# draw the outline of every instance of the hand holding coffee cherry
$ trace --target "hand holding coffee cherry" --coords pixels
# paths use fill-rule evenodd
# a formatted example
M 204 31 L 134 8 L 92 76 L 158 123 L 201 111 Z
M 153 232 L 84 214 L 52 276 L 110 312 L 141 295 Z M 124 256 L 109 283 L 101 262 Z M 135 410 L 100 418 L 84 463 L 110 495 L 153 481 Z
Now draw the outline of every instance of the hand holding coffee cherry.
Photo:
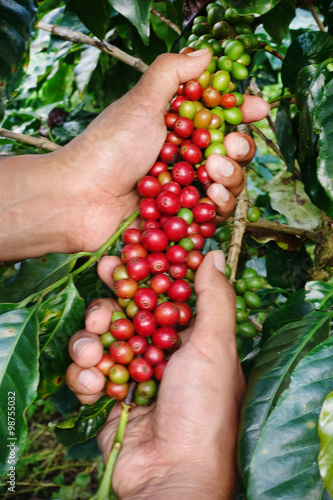
M 116 465 L 113 481 L 114 490 L 121 499 L 148 498 L 179 498 L 179 490 L 183 491 L 185 498 L 217 498 L 231 498 L 235 469 L 235 443 L 237 431 L 238 411 L 243 392 L 244 384 L 235 346 L 235 315 L 234 292 L 223 274 L 224 262 L 222 252 L 214 251 L 207 254 L 196 273 L 195 288 L 197 295 L 197 316 L 194 324 L 181 332 L 182 346 L 171 357 L 161 383 L 157 402 L 146 408 L 139 406 L 131 410 L 121 453 Z M 100 299 L 91 304 L 87 312 L 85 329 L 74 336 L 70 345 L 70 353 L 74 362 L 67 371 L 67 383 L 83 403 L 91 403 L 100 397 L 105 385 L 105 377 L 95 366 L 102 357 L 103 348 L 98 336 L 108 330 L 112 313 L 121 308 L 114 300 Z M 99 435 L 99 443 L 106 459 L 109 452 L 118 422 L 120 411 L 118 406 L 112 411 L 109 422 Z M 121 263 L 120 258 L 108 256 L 102 259 L 98 266 L 99 275 L 109 286 L 114 287 L 112 276 L 114 268 Z

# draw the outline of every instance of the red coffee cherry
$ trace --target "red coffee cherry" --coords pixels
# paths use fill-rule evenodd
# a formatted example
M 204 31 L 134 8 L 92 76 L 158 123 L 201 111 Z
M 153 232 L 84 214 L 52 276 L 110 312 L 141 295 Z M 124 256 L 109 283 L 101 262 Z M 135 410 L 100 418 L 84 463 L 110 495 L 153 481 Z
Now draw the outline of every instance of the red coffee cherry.
M 188 144 L 184 144 L 185 140 L 180 147 L 180 151 L 182 159 L 194 165 L 199 163 L 202 159 L 202 154 L 200 149 L 199 147 L 192 143 Z
M 157 381 L 161 381 L 166 367 L 168 362 L 167 360 L 164 360 L 155 365 L 154 370 L 154 376 Z
M 170 191 L 179 196 L 181 192 L 181 187 L 179 183 L 174 181 L 172 181 L 163 185 L 162 191 Z
M 210 145 L 211 141 L 211 136 L 210 132 L 206 129 L 202 128 L 198 128 L 194 130 L 192 134 L 191 139 L 194 144 L 201 149 L 205 149 L 206 148 Z
M 160 229 L 150 229 L 145 231 L 142 235 L 142 245 L 150 252 L 160 252 L 166 249 L 168 245 L 169 241 L 164 231 Z
M 128 368 L 131 378 L 137 382 L 143 382 L 147 381 L 152 377 L 153 373 L 153 368 L 152 366 L 146 359 L 142 358 L 136 358 L 129 364 Z
M 174 132 L 178 134 L 181 138 L 189 138 L 193 132 L 194 126 L 193 121 L 186 117 L 178 117 L 174 124 Z
M 183 302 L 187 300 L 190 296 L 192 292 L 192 289 L 190 284 L 186 281 L 182 279 L 180 279 L 173 282 L 167 293 L 171 300 L 175 302 Z
M 163 172 L 164 172 L 168 171 L 168 167 L 166 163 L 159 161 L 157 161 L 152 167 L 148 173 L 148 174 L 152 176 L 157 177 Z M 176 115 L 177 117 L 179 116 L 177 115 Z
M 199 229 L 200 234 L 205 238 L 210 238 L 214 235 L 216 230 L 216 226 L 214 222 L 213 221 L 209 222 L 200 224 Z
M 141 234 L 142 234 L 140 230 L 133 228 L 128 228 L 123 232 L 122 237 L 123 241 L 125 244 L 129 244 L 131 243 L 136 244 L 141 242 Z
M 147 337 L 151 336 L 154 332 L 156 328 L 156 321 L 154 315 L 149 311 L 145 310 L 141 310 L 134 316 L 133 323 L 135 330 L 140 336 Z
M 126 244 L 121 253 L 121 258 L 124 264 L 126 264 L 131 260 L 135 258 L 146 258 L 148 254 L 147 250 L 140 244 Z
M 205 186 L 209 185 L 212 181 L 208 174 L 206 170 L 205 165 L 201 165 L 198 169 L 196 173 L 197 173 L 197 179 Z
M 182 246 L 178 245 L 173 245 L 167 249 L 166 255 L 170 263 L 175 264 L 184 264 L 187 260 L 187 252 Z
M 135 280 L 128 278 L 117 281 L 114 287 L 114 290 L 117 296 L 118 297 L 124 299 L 131 299 L 135 294 L 138 289 L 138 284 Z
M 181 303 L 177 302 L 174 304 L 178 307 L 179 311 L 179 318 L 177 324 L 181 326 L 183 326 L 190 322 L 193 316 L 193 313 L 191 307 L 187 304 L 183 302 Z
M 214 87 L 213 86 L 209 86 L 204 89 L 203 89 L 201 98 L 203 103 L 209 108 L 213 108 L 218 106 L 220 104 L 221 96 L 220 92 Z
M 94 366 L 98 369 L 106 376 L 108 376 L 111 369 L 114 365 L 115 364 L 115 360 L 111 358 L 110 354 L 104 353 L 101 360 Z
M 125 398 L 127 396 L 129 388 L 129 384 L 127 383 L 121 384 L 117 384 L 113 382 L 110 380 L 108 380 L 106 385 L 106 389 L 105 389 L 108 396 L 112 399 L 120 400 Z
M 222 94 L 220 102 L 221 106 L 227 109 L 229 109 L 235 107 L 237 103 L 237 97 L 232 94 Z
M 188 227 L 187 234 L 189 235 L 193 233 L 197 233 L 200 232 L 200 225 L 195 222 L 192 222 Z
M 157 207 L 156 200 L 153 198 L 146 198 L 139 203 L 139 212 L 142 218 L 148 220 L 150 219 L 157 220 L 160 218 L 161 214 L 158 208 Z
M 201 250 L 204 247 L 205 241 L 204 237 L 201 234 L 197 233 L 193 233 L 189 235 L 188 236 L 188 237 L 193 243 L 194 244 L 193 249 L 197 250 Z
M 168 129 L 169 130 L 173 130 L 174 125 L 176 121 L 179 117 L 179 115 L 175 113 L 166 113 L 164 117 L 165 123 Z
M 180 279 L 185 278 L 185 277 L 187 273 L 187 266 L 184 264 L 171 264 L 168 271 L 169 275 L 174 279 Z
M 147 257 L 147 262 L 149 266 L 150 272 L 153 274 L 165 273 L 169 268 L 170 264 L 167 258 L 165 253 L 159 252 L 153 252 L 155 253 L 150 253 Z
M 134 327 L 132 322 L 128 319 L 122 319 L 124 318 L 116 320 L 112 323 L 110 327 L 110 331 L 114 337 L 118 340 L 127 340 L 134 335 Z
M 172 176 L 174 180 L 178 182 L 181 186 L 188 186 L 193 183 L 195 176 L 195 172 L 192 166 L 189 162 L 183 161 L 182 161 L 175 164 L 172 170 Z
M 198 101 L 202 95 L 203 89 L 202 85 L 196 80 L 190 80 L 185 84 L 184 89 L 184 96 L 189 100 L 194 101 Z
M 166 142 L 169 143 L 179 146 L 181 145 L 184 139 L 176 133 L 172 131 L 169 131 L 166 137 Z
M 162 188 L 161 184 L 156 177 L 150 176 L 148 175 L 143 177 L 138 181 L 137 186 L 140 195 L 146 198 L 154 198 L 161 192 Z
M 179 108 L 182 103 L 188 99 L 184 96 L 178 96 L 173 98 L 170 104 L 170 111 L 173 112 L 178 113 Z
M 140 281 L 145 279 L 149 274 L 150 271 L 149 266 L 146 259 L 140 258 L 134 258 L 136 259 L 131 259 L 127 264 L 127 270 L 130 277 L 132 279 L 136 281 Z
M 164 351 L 155 346 L 156 345 L 150 344 L 152 345 L 149 345 L 143 356 L 152 366 L 154 366 L 164 360 L 165 356 Z
M 148 229 L 155 229 L 160 228 L 160 223 L 156 220 L 142 220 L 140 226 L 143 232 Z M 142 235 L 141 231 L 140 234 Z
M 146 338 L 140 335 L 135 335 L 130 338 L 129 337 L 128 343 L 132 349 L 135 355 L 141 355 L 145 353 L 148 347 L 148 342 Z
M 177 322 L 179 318 L 179 311 L 177 307 L 173 303 L 169 302 L 164 302 L 156 306 L 154 312 L 154 316 L 158 325 L 163 326 L 174 326 Z
M 152 340 L 154 345 L 159 348 L 164 350 L 172 348 L 178 341 L 178 337 L 177 333 L 175 329 L 169 326 L 164 326 L 157 329 L 152 336 Z
M 168 191 L 162 191 L 158 196 L 156 200 L 157 207 L 160 212 L 166 215 L 174 215 L 178 213 L 181 207 L 180 200 L 178 196 L 172 192 Z
M 166 234 L 170 241 L 175 241 L 173 242 L 179 241 L 187 236 L 187 224 L 185 220 L 183 218 L 179 217 L 171 217 L 166 223 L 164 226 L 164 230 Z
M 195 206 L 192 210 L 193 215 L 194 217 L 194 221 L 200 224 L 201 223 L 211 222 L 215 217 L 216 215 L 216 210 L 208 203 L 199 203 L 199 204 Z
M 159 154 L 160 160 L 168 165 L 170 165 L 176 162 L 178 158 L 179 155 L 177 146 L 174 144 L 165 142 Z
M 187 266 L 188 268 L 193 270 L 197 270 L 199 266 L 204 258 L 204 256 L 200 251 L 196 250 L 192 250 L 188 253 L 188 257 Z
M 134 300 L 136 305 L 142 310 L 148 310 L 150 311 L 154 310 L 157 304 L 157 297 L 155 293 L 149 288 L 141 288 L 139 289 L 138 289 L 134 296 Z
M 167 291 L 170 287 L 172 282 L 170 278 L 170 277 L 163 273 L 162 274 L 158 274 L 152 277 L 150 284 L 151 289 L 158 295 L 161 294 L 166 293 Z
M 199 203 L 200 197 L 200 196 L 199 192 L 195 186 L 188 186 L 184 188 L 183 188 L 179 196 L 182 207 L 190 209 L 192 208 Z
M 130 363 L 133 359 L 134 355 L 133 351 L 128 343 L 124 341 L 120 340 L 115 342 L 110 346 L 109 351 L 110 355 L 116 362 L 117 363 L 125 365 Z

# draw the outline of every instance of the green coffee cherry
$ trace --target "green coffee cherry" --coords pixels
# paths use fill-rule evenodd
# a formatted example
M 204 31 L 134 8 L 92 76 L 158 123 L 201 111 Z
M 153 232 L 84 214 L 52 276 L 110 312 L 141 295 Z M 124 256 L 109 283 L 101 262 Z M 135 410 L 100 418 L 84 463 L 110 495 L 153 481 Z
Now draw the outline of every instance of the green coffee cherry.
M 225 54 L 233 61 L 237 61 L 243 53 L 244 51 L 244 47 L 240 41 L 235 40 L 230 43 L 229 43 L 225 49 Z
M 210 29 L 207 25 L 203 24 L 194 24 L 192 28 L 192 33 L 200 37 L 202 35 L 210 33 Z
M 207 17 L 203 16 L 199 16 L 195 18 L 193 22 L 193 25 L 200 24 L 207 22 Z
M 231 269 L 230 265 L 226 263 L 225 268 L 225 275 L 227 279 L 230 279 L 231 273 Z
M 247 311 L 243 309 L 237 308 L 236 311 L 236 322 L 240 324 L 241 323 L 245 322 L 247 319 L 248 315 Z
M 236 62 L 243 65 L 244 66 L 248 66 L 251 62 L 251 56 L 248 54 L 244 52 Z
M 193 241 L 189 238 L 184 238 L 180 240 L 178 244 L 182 247 L 187 251 L 189 252 L 190 251 L 193 249 L 194 245 Z
M 178 217 L 180 217 L 186 221 L 188 225 L 192 223 L 194 218 L 193 214 L 191 210 L 187 208 L 181 208 L 179 212 L 177 214 Z
M 218 142 L 212 142 L 205 150 L 204 154 L 205 158 L 207 158 L 212 154 L 217 153 L 222 155 L 226 155 L 227 152 L 225 147 L 222 143 Z
M 144 407 L 148 407 L 152 403 L 152 399 L 143 398 L 136 392 L 135 391 L 134 399 L 137 405 Z
M 250 222 L 257 222 L 260 217 L 260 209 L 257 207 L 253 206 L 248 209 L 247 217 Z
M 241 94 L 237 92 L 232 92 L 233 93 L 231 94 L 235 96 L 237 100 L 236 102 L 236 106 L 241 106 L 239 105 L 243 104 L 244 100 L 244 96 Z
M 246 291 L 244 294 L 244 298 L 246 303 L 248 306 L 249 307 L 253 309 L 258 309 L 262 306 L 261 305 L 262 302 L 260 297 L 254 293 L 250 291 Z M 245 285 L 246 287 L 246 283 L 244 280 Z
M 253 32 L 252 31 L 250 27 L 247 23 L 242 22 L 238 22 L 234 27 L 235 30 L 238 35 L 244 34 L 248 34 Z
M 221 56 L 217 61 L 217 66 L 219 70 L 223 70 L 226 71 L 231 72 L 233 68 L 233 63 L 231 59 L 227 56 Z
M 245 280 L 252 277 L 256 277 L 258 272 L 251 268 L 246 268 L 242 273 L 241 278 Z
M 193 101 L 184 101 L 180 106 L 178 112 L 179 116 L 186 117 L 192 120 L 197 110 L 195 104 L 194 105 Z
M 226 109 L 224 110 L 225 120 L 228 123 L 232 125 L 238 125 L 242 122 L 243 118 L 242 113 L 238 107 L 233 107 L 235 108 Z
M 235 289 L 237 294 L 242 295 L 247 291 L 247 288 L 245 280 L 241 279 L 237 280 L 234 286 Z
M 121 311 L 115 311 L 112 313 L 111 320 L 111 324 L 119 319 L 126 319 L 127 317 L 125 313 Z
M 233 65 L 233 68 L 231 72 L 232 76 L 236 79 L 241 81 L 246 79 L 248 76 L 248 71 L 246 67 L 236 61 L 235 61 Z
M 107 332 L 99 336 L 99 338 L 104 348 L 108 349 L 117 339 L 113 337 L 113 335 L 109 332 Z
M 226 38 L 230 35 L 231 31 L 231 27 L 228 23 L 224 21 L 220 21 L 220 22 L 215 23 L 213 27 L 212 28 L 212 35 L 218 39 L 222 39 Z
M 248 290 L 253 292 L 258 290 L 262 288 L 263 282 L 262 284 L 262 280 L 259 276 L 247 278 L 245 281 L 246 281 L 246 285 Z
M 236 326 L 238 326 L 237 333 L 242 336 L 248 338 L 253 338 L 256 334 L 257 333 L 255 327 L 249 322 L 245 322 L 243 323 Z
M 224 18 L 224 8 L 220 6 L 216 6 L 216 7 L 209 9 L 208 13 L 207 14 L 207 20 L 208 24 L 213 28 L 215 24 L 219 22 L 223 22 Z
M 241 16 L 235 11 L 231 8 L 228 8 L 225 12 L 225 20 L 231 24 L 235 24 L 239 22 L 241 18 Z
M 150 379 L 150 380 L 143 382 L 141 382 L 137 385 L 136 392 L 141 398 L 149 399 L 155 396 L 157 389 L 157 384 L 155 380 L 154 379 Z
M 224 136 L 223 132 L 218 129 L 208 129 L 209 133 L 210 131 L 211 138 L 211 142 L 223 142 Z
M 230 76 L 229 72 L 224 70 L 219 70 L 221 71 L 216 72 L 213 78 L 212 84 L 215 88 L 221 92 L 222 92 L 229 86 L 230 80 Z
M 210 63 L 206 69 L 208 71 L 212 74 L 213 73 L 216 71 L 216 61 L 213 57 L 210 62 Z
M 215 56 L 219 57 L 222 53 L 222 47 L 220 43 L 216 40 L 212 38 L 209 41 L 209 42 L 213 48 L 214 52 L 214 56 Z
M 238 295 L 236 295 L 235 303 L 236 309 L 240 309 L 245 310 L 247 309 L 247 306 L 245 301 L 243 297 Z
M 231 235 L 231 232 L 228 226 L 222 226 L 218 228 L 217 228 L 214 235 L 214 239 L 221 243 L 222 243 L 230 239 Z

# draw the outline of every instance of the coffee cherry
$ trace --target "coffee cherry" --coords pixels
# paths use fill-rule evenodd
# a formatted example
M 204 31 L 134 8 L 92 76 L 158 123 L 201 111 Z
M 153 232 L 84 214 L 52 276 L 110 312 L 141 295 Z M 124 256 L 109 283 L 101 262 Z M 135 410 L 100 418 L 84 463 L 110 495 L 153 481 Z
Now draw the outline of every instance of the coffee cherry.
M 208 86 L 203 90 L 202 95 L 202 100 L 205 105 L 209 108 L 213 108 L 219 105 L 221 99 L 221 95 L 218 89 L 214 86 Z
M 115 363 L 114 359 L 109 355 L 111 354 L 104 353 L 101 360 L 94 366 L 98 369 L 106 376 L 109 376 L 109 373 L 111 369 L 115 364 Z
M 147 337 L 151 336 L 154 332 L 156 328 L 156 321 L 154 315 L 150 311 L 146 310 L 140 310 L 135 316 L 133 320 L 134 329 L 139 335 L 143 337 Z
M 129 364 L 128 368 L 131 378 L 137 382 L 143 382 L 147 381 L 152 378 L 153 372 L 153 368 L 149 362 L 146 359 L 142 358 L 136 358 Z
M 172 170 L 172 176 L 174 180 L 178 182 L 181 186 L 188 186 L 193 183 L 195 176 L 195 172 L 192 166 L 189 162 L 183 161 L 182 161 L 175 164 Z
M 179 245 L 183 247 L 187 252 L 190 252 L 194 247 L 194 242 L 190 239 L 190 235 L 187 236 L 189 237 L 183 238 L 183 239 L 179 241 Z M 195 233 L 190 233 L 193 234 Z
M 184 96 L 178 96 L 174 98 L 173 98 L 170 104 L 170 111 L 177 113 L 181 104 L 187 100 L 188 99 Z
M 200 251 L 196 250 L 191 250 L 188 254 L 187 267 L 193 270 L 197 270 L 199 266 L 204 258 L 204 256 Z
M 117 363 L 125 365 L 130 363 L 133 359 L 134 355 L 133 351 L 128 343 L 124 341 L 119 340 L 111 345 L 109 351 L 110 355 L 116 362 Z
M 250 222 L 255 222 L 259 220 L 261 214 L 260 213 L 260 209 L 257 207 L 253 206 L 249 208 L 247 213 L 247 217 Z
M 154 310 L 157 304 L 157 297 L 155 293 L 149 288 L 141 288 L 135 293 L 134 298 L 134 300 L 139 309 L 151 311 Z
M 154 366 L 164 360 L 165 356 L 164 351 L 161 349 L 152 344 L 150 345 L 149 345 L 143 356 L 152 366 Z
M 141 231 L 137 230 L 139 229 L 132 228 L 128 228 L 123 232 L 122 236 L 123 242 L 126 244 L 124 245 L 132 243 L 136 244 L 141 242 Z
M 170 264 L 165 254 L 166 253 L 159 252 L 155 252 L 150 254 L 147 256 L 147 262 L 149 266 L 150 273 L 153 274 L 165 273 L 169 268 Z
M 152 340 L 154 345 L 160 349 L 165 350 L 172 348 L 178 341 L 178 337 L 177 333 L 175 329 L 169 326 L 164 326 L 157 329 L 152 336 Z
M 200 182 L 205 186 L 208 186 L 212 181 L 207 172 L 204 164 L 200 166 L 197 171 L 197 177 Z
M 128 339 L 128 343 L 132 349 L 134 353 L 134 355 L 141 355 L 145 353 L 148 347 L 148 342 L 146 338 L 140 335 L 133 335 L 132 337 Z
M 155 365 L 154 370 L 154 376 L 157 381 L 161 381 L 166 367 L 168 362 L 167 360 L 164 360 Z
M 163 188 L 163 186 L 172 182 L 172 177 L 170 172 L 168 171 L 164 172 L 163 171 L 160 175 L 159 173 L 158 179 L 162 186 Z
M 175 113 L 166 113 L 164 117 L 165 123 L 168 129 L 169 130 L 173 130 L 174 125 L 179 116 Z
M 152 176 L 157 177 L 163 172 L 164 172 L 168 171 L 168 167 L 166 163 L 159 161 L 157 161 L 152 167 L 148 173 L 148 174 Z M 175 116 L 177 116 L 176 114 Z
M 129 378 L 129 373 L 128 369 L 124 366 L 120 364 L 115 364 L 111 369 L 109 373 L 109 378 L 113 383 L 118 384 L 124 384 L 128 382 Z
M 173 303 L 169 302 L 164 302 L 156 306 L 154 312 L 154 316 L 157 324 L 161 326 L 174 326 L 177 322 L 179 318 L 179 311 L 177 307 Z
M 175 302 L 183 302 L 187 300 L 190 296 L 192 292 L 192 289 L 190 284 L 186 281 L 182 279 L 180 279 L 173 282 L 167 293 L 171 300 Z
M 128 393 L 129 387 L 128 383 L 121 384 L 117 384 L 115 383 L 110 380 L 108 380 L 105 389 L 108 396 L 112 399 L 120 400 L 125 398 L 126 397 Z
M 135 280 L 128 278 L 117 281 L 114 287 L 115 292 L 118 298 L 119 297 L 125 299 L 129 299 L 133 297 L 138 289 L 138 284 Z
M 177 324 L 181 326 L 183 326 L 190 322 L 191 318 L 192 320 L 193 315 L 191 307 L 187 304 L 183 302 L 175 302 L 175 305 L 178 307 L 179 311 L 179 318 Z
M 170 263 L 175 264 L 184 264 L 187 260 L 187 252 L 184 248 L 179 245 L 173 245 L 167 249 L 166 255 Z
M 105 349 L 109 349 L 109 348 L 116 340 L 110 332 L 106 332 L 99 337 L 102 344 Z
M 192 209 L 194 217 L 195 222 L 200 223 L 198 224 L 203 223 L 210 222 L 213 220 L 216 215 L 216 211 L 210 204 L 206 203 L 200 203 L 197 205 Z
M 156 393 L 157 389 L 157 385 L 155 380 L 151 379 L 149 380 L 144 382 L 140 382 L 137 387 L 136 390 L 137 393 L 140 397 L 148 399 L 153 398 Z
M 211 222 L 208 222 L 200 224 L 199 229 L 199 233 L 205 238 L 211 238 L 215 234 L 216 228 L 215 224 L 212 220 Z
M 182 207 L 190 209 L 194 207 L 199 202 L 200 196 L 199 192 L 195 186 L 188 186 L 184 188 L 183 188 L 179 196 L 180 201 Z M 199 169 L 201 168 L 200 166 Z
M 134 334 L 134 327 L 132 322 L 128 319 L 118 319 L 118 320 L 112 323 L 111 322 L 110 331 L 114 337 L 118 340 L 126 340 L 133 336 Z
M 195 222 L 191 222 L 193 223 L 189 224 L 187 231 L 188 236 L 189 235 L 193 233 L 196 233 L 200 232 L 200 225 L 197 223 Z M 214 226 L 215 228 L 215 225 Z
M 199 100 L 202 94 L 203 88 L 202 90 L 202 85 L 196 80 L 190 80 L 185 84 L 184 89 L 184 95 L 187 99 L 191 101 L 195 101 Z
M 140 195 L 146 198 L 154 198 L 161 192 L 162 188 L 161 184 L 160 183 L 156 177 L 150 176 L 149 177 L 148 175 L 143 177 L 138 181 L 137 186 Z
M 189 138 L 193 132 L 194 126 L 193 121 L 186 117 L 178 117 L 178 118 L 174 124 L 174 132 L 179 136 L 184 139 L 185 138 Z
M 169 275 L 174 279 L 180 279 L 185 278 L 187 272 L 187 268 L 185 264 L 171 264 L 168 271 Z
M 170 241 L 175 241 L 173 242 L 179 241 L 187 236 L 187 224 L 185 220 L 180 217 L 171 217 L 166 223 L 164 227 L 164 230 L 166 234 Z
M 182 159 L 194 165 L 200 162 L 202 158 L 202 154 L 200 149 L 194 144 L 193 143 L 185 144 L 184 145 L 184 141 L 181 146 L 180 151 Z
M 129 277 L 128 271 L 126 266 L 122 264 L 122 265 L 115 266 L 112 273 L 112 278 L 115 282 L 119 281 L 123 279 L 128 279 Z
M 180 201 L 179 197 L 175 194 L 169 191 L 162 191 L 158 196 L 156 200 L 156 202 L 157 206 L 161 213 L 165 214 L 166 215 L 173 215 L 177 214 L 181 207 Z
M 194 144 L 201 149 L 205 149 L 206 148 L 210 145 L 211 139 L 211 135 L 209 131 L 207 129 L 203 128 L 198 128 L 193 131 L 192 136 L 191 138 Z
M 177 195 L 178 197 L 181 193 L 181 191 L 182 189 L 179 183 L 175 181 L 171 181 L 163 185 L 162 191 L 170 191 Z
M 201 250 L 204 247 L 205 241 L 204 237 L 201 234 L 197 233 L 193 233 L 189 235 L 189 239 L 193 242 L 193 249 L 197 250 Z
M 143 232 L 142 237 L 142 245 L 150 252 L 160 252 L 166 249 L 168 245 L 169 241 L 164 231 L 160 229 L 150 229 Z M 147 263 L 148 272 L 149 272 L 149 268 Z
M 146 259 L 140 258 L 135 258 L 130 260 L 127 264 L 127 270 L 129 275 L 132 280 L 139 281 L 144 280 L 148 276 L 150 271 L 149 266 Z
M 178 158 L 178 154 L 179 155 L 177 146 L 171 143 L 166 142 L 162 147 L 162 148 L 159 155 L 161 161 L 167 164 L 168 165 L 170 165 L 176 162 Z M 178 97 L 181 98 L 182 96 Z
M 136 391 L 134 394 L 134 401 L 137 405 L 142 407 L 146 407 L 150 406 L 153 400 L 153 398 L 144 398 L 140 396 Z
M 150 286 L 151 288 L 157 295 L 165 293 L 169 289 L 171 285 L 171 282 L 170 277 L 163 273 L 161 274 L 154 275 L 150 282 Z
M 159 219 L 161 214 L 157 206 L 156 200 L 154 199 L 149 198 L 142 200 L 139 204 L 139 212 L 142 218 L 148 220 L 150 219 L 157 220 Z

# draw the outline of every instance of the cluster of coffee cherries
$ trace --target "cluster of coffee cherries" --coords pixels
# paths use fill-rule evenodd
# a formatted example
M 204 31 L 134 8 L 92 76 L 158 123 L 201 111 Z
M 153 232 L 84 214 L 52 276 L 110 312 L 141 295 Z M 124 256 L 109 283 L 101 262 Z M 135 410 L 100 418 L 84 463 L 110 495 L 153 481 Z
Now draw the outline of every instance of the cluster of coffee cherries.
M 128 228 L 122 235 L 124 246 L 121 253 L 122 263 L 114 268 L 112 276 L 119 305 L 123 306 L 124 312 L 113 312 L 110 331 L 100 337 L 105 348 L 109 349 L 97 366 L 109 379 L 106 385 L 106 391 L 111 398 L 123 399 L 127 393 L 131 379 L 138 383 L 135 394 L 135 402 L 140 405 L 147 405 L 155 395 L 157 388 L 157 383 L 161 380 L 167 361 L 166 357 L 180 346 L 179 329 L 183 328 L 192 318 L 192 310 L 188 302 L 192 293 L 192 285 L 194 275 L 204 257 L 202 250 L 206 239 L 213 236 L 216 229 L 214 221 L 216 213 L 216 206 L 209 198 L 201 197 L 199 189 L 193 185 L 195 170 L 191 163 L 184 161 L 176 162 L 169 172 L 168 164 L 160 160 L 154 164 L 149 173 L 138 181 L 138 190 L 142 198 L 139 204 L 141 223 L 140 229 Z M 164 158 L 163 147 L 159 158 Z

